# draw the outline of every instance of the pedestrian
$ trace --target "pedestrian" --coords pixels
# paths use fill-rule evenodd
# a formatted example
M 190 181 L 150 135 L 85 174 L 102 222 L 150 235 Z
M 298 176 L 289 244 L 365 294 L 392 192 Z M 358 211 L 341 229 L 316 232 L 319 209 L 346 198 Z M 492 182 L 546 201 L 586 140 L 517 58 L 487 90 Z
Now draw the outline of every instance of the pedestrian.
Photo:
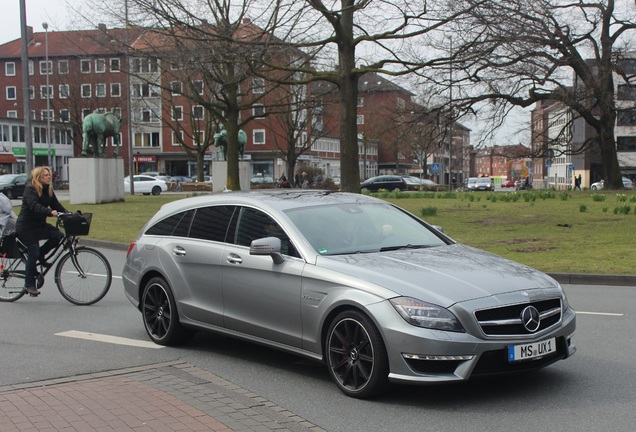
M 576 185 L 575 189 L 578 188 L 579 190 L 583 190 L 581 188 L 582 181 L 582 177 L 580 173 L 576 179 Z
M 301 185 L 300 176 L 297 171 L 294 177 L 294 188 L 301 188 Z
M 64 235 L 61 231 L 46 221 L 46 217 L 57 217 L 59 212 L 68 212 L 59 202 L 51 186 L 52 176 L 51 169 L 47 166 L 34 168 L 31 173 L 31 180 L 24 190 L 21 209 L 16 224 L 16 235 L 27 247 L 27 260 L 25 272 L 25 289 L 32 297 L 40 294 L 36 286 L 35 281 L 37 262 L 44 267 L 51 267 L 46 260 L 46 254 L 57 247 Z M 40 248 L 39 240 L 47 240 Z

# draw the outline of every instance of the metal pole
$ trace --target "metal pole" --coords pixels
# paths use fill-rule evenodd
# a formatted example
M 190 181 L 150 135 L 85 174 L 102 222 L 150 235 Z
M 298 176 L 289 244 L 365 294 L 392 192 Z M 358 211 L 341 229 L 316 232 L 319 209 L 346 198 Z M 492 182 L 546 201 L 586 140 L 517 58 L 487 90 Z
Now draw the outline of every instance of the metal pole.
M 46 97 L 47 105 L 47 130 L 48 158 L 48 165 L 52 171 L 56 171 L 53 166 L 52 159 L 52 155 L 50 125 L 50 96 L 49 77 L 51 70 L 49 63 L 48 48 L 48 23 L 43 21 L 42 25 L 45 31 L 45 53 L 46 75 L 46 89 L 47 93 Z
M 33 147 L 31 125 L 30 95 L 29 76 L 28 49 L 28 40 L 26 20 L 26 9 L 25 0 L 20 0 L 21 34 L 21 39 L 22 45 L 21 54 L 23 93 L 23 105 L 25 137 L 26 161 L 25 167 L 27 176 L 30 179 L 31 172 L 33 168 Z
M 125 56 L 126 66 L 127 88 L 127 116 L 126 114 L 127 124 L 128 152 L 129 164 L 130 192 L 131 196 L 135 194 L 134 187 L 134 168 L 132 144 L 133 136 L 132 138 L 131 109 L 131 88 L 130 71 L 129 48 L 129 25 L 128 4 L 128 0 L 125 0 L 125 24 L 126 28 L 125 33 Z
M 452 60 L 453 50 L 452 37 L 450 37 L 450 71 L 449 94 L 449 175 L 448 179 L 449 183 L 449 190 L 452 190 L 453 186 L 452 177 L 453 177 L 452 162 L 452 150 L 453 128 L 453 104 L 452 106 L 453 98 L 452 88 L 453 86 L 453 67 Z

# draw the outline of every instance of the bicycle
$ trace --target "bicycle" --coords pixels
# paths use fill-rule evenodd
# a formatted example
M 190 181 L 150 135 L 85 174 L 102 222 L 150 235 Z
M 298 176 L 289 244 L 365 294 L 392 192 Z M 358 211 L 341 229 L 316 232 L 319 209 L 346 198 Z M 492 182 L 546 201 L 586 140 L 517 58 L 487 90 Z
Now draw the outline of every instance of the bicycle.
M 177 181 L 173 182 L 170 187 L 170 191 L 175 192 L 182 192 L 183 190 L 183 188 L 180 181 L 178 179 Z
M 55 282 L 60 293 L 68 301 L 76 305 L 91 305 L 102 299 L 107 293 L 110 288 L 112 280 L 112 272 L 110 264 L 105 256 L 97 250 L 90 247 L 77 245 L 81 236 L 88 234 L 92 217 L 91 213 L 81 213 L 63 213 L 58 215 L 56 227 L 64 229 L 65 234 L 58 246 L 48 254 L 45 260 L 52 264 L 48 267 L 38 263 L 36 278 L 36 286 L 39 290 L 44 286 L 45 276 L 55 266 Z M 24 284 L 27 256 L 27 247 L 16 237 L 15 233 L 3 238 L 2 253 L 0 260 L 0 302 L 13 302 L 21 298 L 27 293 Z

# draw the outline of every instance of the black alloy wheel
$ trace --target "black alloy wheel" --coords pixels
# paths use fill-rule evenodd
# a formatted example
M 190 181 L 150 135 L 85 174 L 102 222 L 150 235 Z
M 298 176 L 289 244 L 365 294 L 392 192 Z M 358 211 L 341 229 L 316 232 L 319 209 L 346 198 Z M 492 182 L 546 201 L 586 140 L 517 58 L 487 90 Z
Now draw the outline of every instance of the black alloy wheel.
M 388 384 L 388 374 L 389 370 L 386 349 L 379 332 L 369 318 L 357 311 L 351 310 L 339 314 L 333 321 L 328 331 L 326 343 L 326 360 L 330 374 L 342 392 L 349 396 L 357 398 L 368 398 L 376 396 L 382 393 Z
M 160 277 L 156 277 L 149 280 L 143 291 L 140 306 L 145 329 L 152 340 L 157 344 L 166 346 L 179 344 L 185 340 L 189 332 L 180 324 L 176 305 L 173 294 L 166 281 Z
M 156 186 L 152 188 L 152 195 L 160 195 L 161 191 L 161 188 L 158 186 Z

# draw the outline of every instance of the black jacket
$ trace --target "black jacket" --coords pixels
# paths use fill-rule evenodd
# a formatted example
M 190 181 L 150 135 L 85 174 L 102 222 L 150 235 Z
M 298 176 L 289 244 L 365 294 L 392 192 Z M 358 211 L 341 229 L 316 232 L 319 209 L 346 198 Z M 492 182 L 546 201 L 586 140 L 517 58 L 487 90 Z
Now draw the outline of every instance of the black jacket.
M 59 202 L 54 192 L 49 197 L 49 185 L 43 185 L 42 196 L 38 197 L 36 189 L 32 184 L 28 184 L 24 191 L 21 208 L 16 225 L 16 232 L 18 237 L 26 245 L 33 243 L 39 240 L 48 239 L 49 237 L 48 233 L 52 226 L 46 222 L 46 218 L 52 216 L 52 209 L 62 213 L 67 211 Z

